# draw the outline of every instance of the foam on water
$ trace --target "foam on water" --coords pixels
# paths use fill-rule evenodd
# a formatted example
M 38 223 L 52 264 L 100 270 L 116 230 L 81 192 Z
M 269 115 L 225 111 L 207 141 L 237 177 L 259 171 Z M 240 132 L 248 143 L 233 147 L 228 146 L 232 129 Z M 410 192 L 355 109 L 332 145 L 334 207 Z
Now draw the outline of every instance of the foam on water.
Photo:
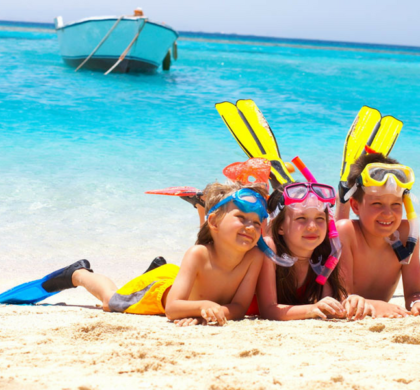
M 152 75 L 110 74 L 82 70 L 77 73 L 62 62 L 55 35 L 43 30 L 21 32 L 2 28 L 0 32 L 0 202 L 1 268 L 0 285 L 7 287 L 44 274 L 80 258 L 90 258 L 94 269 L 112 276 L 119 284 L 142 272 L 153 256 L 162 255 L 179 264 L 185 250 L 194 243 L 199 220 L 190 205 L 172 197 L 144 195 L 147 190 L 179 185 L 190 185 L 201 188 L 213 180 L 225 181 L 221 170 L 228 164 L 246 159 L 214 108 L 214 103 L 251 97 L 261 108 L 276 135 L 284 160 L 289 161 L 296 155 L 300 156 L 319 180 L 337 185 L 344 139 L 353 119 L 363 104 L 377 108 L 385 115 L 391 114 L 404 121 L 404 128 L 392 155 L 420 173 L 419 146 L 420 58 L 389 49 L 384 51 L 326 49 L 319 43 L 316 51 L 312 48 L 258 44 L 237 36 L 231 41 L 209 40 L 202 37 L 179 41 L 179 59 L 168 74 L 160 71 Z M 418 193 L 420 186 L 416 184 L 413 191 Z

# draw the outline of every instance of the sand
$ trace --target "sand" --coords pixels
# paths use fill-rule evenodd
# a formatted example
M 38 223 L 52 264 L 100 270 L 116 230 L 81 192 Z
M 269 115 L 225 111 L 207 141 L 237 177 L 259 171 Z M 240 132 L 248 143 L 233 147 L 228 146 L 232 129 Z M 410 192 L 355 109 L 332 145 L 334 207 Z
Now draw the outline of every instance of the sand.
M 242 321 L 230 322 L 225 327 L 205 326 L 178 328 L 164 317 L 154 316 L 141 316 L 103 312 L 96 304 L 96 300 L 80 289 L 63 292 L 53 297 L 57 303 L 28 306 L 0 305 L 0 390 L 29 389 L 225 389 L 412 389 L 420 389 L 420 372 L 418 368 L 418 359 L 420 355 L 420 318 L 363 320 L 356 322 L 340 320 L 313 320 L 278 322 L 249 317 Z M 394 302 L 403 303 L 400 295 Z M 60 304 L 60 299 L 65 299 L 68 304 Z

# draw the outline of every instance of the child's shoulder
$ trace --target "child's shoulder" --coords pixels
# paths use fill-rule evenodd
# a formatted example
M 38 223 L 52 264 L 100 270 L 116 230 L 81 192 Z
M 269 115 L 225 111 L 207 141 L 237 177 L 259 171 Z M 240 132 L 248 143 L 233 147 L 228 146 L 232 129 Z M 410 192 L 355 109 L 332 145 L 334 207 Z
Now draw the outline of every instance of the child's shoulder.
M 357 220 L 346 219 L 342 219 L 338 221 L 337 220 L 336 225 L 337 229 L 340 236 L 340 241 L 346 240 L 350 240 L 354 238 L 355 238 L 355 234 L 357 229 L 358 229 L 358 225 L 359 221 Z
M 206 262 L 209 258 L 209 249 L 207 245 L 195 245 L 191 247 L 190 247 L 185 254 L 182 263 L 184 266 L 188 264 L 192 263 L 196 266 L 197 266 Z

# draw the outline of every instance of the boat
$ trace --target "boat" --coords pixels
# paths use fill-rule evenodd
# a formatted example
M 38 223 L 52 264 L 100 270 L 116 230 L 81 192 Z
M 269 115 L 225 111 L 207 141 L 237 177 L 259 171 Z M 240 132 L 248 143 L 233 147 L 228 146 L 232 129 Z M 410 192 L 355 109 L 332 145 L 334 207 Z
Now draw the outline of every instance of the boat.
M 171 56 L 174 61 L 177 57 L 177 50 L 176 41 L 179 33 L 167 25 L 150 21 L 144 15 L 142 9 L 136 8 L 134 15 L 94 17 L 84 19 L 64 25 L 63 19 L 60 15 L 54 19 L 55 27 L 59 42 L 61 55 L 65 63 L 72 67 L 76 67 L 76 71 L 82 68 L 97 70 L 105 70 L 107 74 L 113 71 L 125 73 L 130 72 L 145 72 L 154 71 L 162 65 L 163 70 L 169 70 L 171 65 Z

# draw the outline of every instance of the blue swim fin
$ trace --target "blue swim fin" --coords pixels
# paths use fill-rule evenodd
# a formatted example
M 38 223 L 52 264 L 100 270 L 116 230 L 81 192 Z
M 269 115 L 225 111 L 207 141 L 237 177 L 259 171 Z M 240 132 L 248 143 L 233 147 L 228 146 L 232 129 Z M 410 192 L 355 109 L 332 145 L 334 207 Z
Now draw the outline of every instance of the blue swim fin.
M 21 284 L 1 294 L 0 295 L 0 303 L 15 304 L 33 304 L 41 301 L 45 299 L 58 293 L 59 291 L 49 293 L 41 286 L 44 282 L 56 276 L 61 273 L 65 269 L 63 268 L 43 277 L 42 279 L 37 280 Z
M 90 263 L 85 259 L 77 262 L 67 267 L 62 268 L 47 275 L 41 279 L 25 283 L 17 286 L 1 294 L 0 295 L 0 303 L 7 304 L 34 304 L 54 295 L 65 289 L 74 288 L 71 280 L 73 272 L 79 269 L 85 269 L 91 272 L 93 272 L 90 268 Z

